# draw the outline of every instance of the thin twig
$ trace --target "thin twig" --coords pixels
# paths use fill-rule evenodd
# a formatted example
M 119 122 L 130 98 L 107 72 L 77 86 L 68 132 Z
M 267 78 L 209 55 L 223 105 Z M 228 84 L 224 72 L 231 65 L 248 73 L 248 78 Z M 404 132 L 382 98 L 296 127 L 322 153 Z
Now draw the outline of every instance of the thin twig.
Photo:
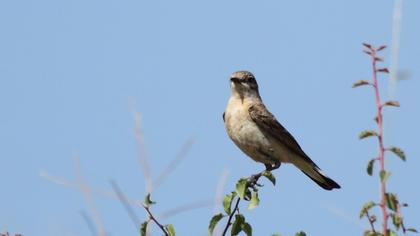
M 110 183 L 114 191 L 118 197 L 123 206 L 130 218 L 136 229 L 138 229 L 139 223 L 140 221 L 135 213 L 135 212 L 131 206 L 128 203 L 126 196 L 125 196 L 116 182 L 112 180 L 110 180 Z
M 329 212 L 338 218 L 340 218 L 345 221 L 352 224 L 352 225 L 356 226 L 361 229 L 365 228 L 364 227 L 364 225 L 357 220 L 355 220 L 353 215 L 334 205 L 328 204 L 324 206 Z
M 105 189 L 94 188 L 86 186 L 83 190 L 76 184 L 72 182 L 50 174 L 46 170 L 40 171 L 40 176 L 53 183 L 69 188 L 82 192 L 88 191 L 92 193 L 111 198 L 118 199 L 126 204 L 137 206 L 142 202 L 135 200 L 131 199 L 125 195 L 120 196 L 116 193 L 111 191 L 103 190 Z M 215 202 L 211 200 L 199 201 L 175 207 L 166 211 L 160 215 L 159 215 L 158 219 L 166 219 L 175 215 L 185 212 L 193 210 L 204 207 L 210 207 L 214 204 L 218 204 L 221 202 L 221 198 L 214 200 Z
M 153 187 L 152 182 L 151 172 L 149 162 L 144 143 L 144 141 L 141 128 L 141 114 L 138 112 L 134 112 L 135 124 L 135 134 L 138 147 L 139 151 L 139 155 L 138 156 L 141 168 L 142 168 L 145 182 L 146 193 L 150 193 L 151 192 Z
M 170 217 L 172 217 L 181 213 L 197 209 L 205 207 L 210 207 L 214 205 L 215 204 L 219 204 L 221 201 L 221 199 L 218 199 L 217 203 L 214 203 L 213 200 L 207 200 L 194 202 L 183 205 L 178 206 L 168 210 L 164 212 L 157 217 L 160 219 L 166 219 Z
M 224 170 L 220 176 L 219 179 L 216 189 L 215 194 L 214 203 L 215 207 L 214 211 L 216 212 L 218 211 L 220 199 L 223 199 L 223 192 L 225 185 L 227 177 L 229 174 L 229 170 L 225 169 Z
M 237 198 L 237 202 L 236 200 L 235 206 L 230 215 L 229 216 L 227 223 L 222 234 L 222 236 L 225 236 L 229 228 L 232 223 L 231 222 L 234 215 L 238 208 L 240 200 L 241 200 L 238 196 Z
M 230 214 L 222 235 L 223 236 L 225 236 L 229 228 L 232 223 L 231 222 L 235 213 L 240 214 L 239 209 L 239 205 L 241 198 L 238 196 L 234 207 Z M 253 188 L 257 183 L 259 179 L 262 175 L 265 172 L 263 171 L 256 174 L 250 176 L 247 180 L 246 188 Z
M 378 72 L 376 62 L 377 64 L 377 50 L 372 47 L 371 50 L 372 72 L 372 77 L 373 81 L 372 84 L 374 89 L 375 95 L 375 100 L 377 111 L 377 119 L 378 133 L 379 153 L 380 171 L 385 171 L 385 158 L 384 154 L 385 150 L 383 142 L 383 119 L 382 110 L 383 106 L 380 97 L 377 75 Z M 380 207 L 382 212 L 383 220 L 383 232 L 384 236 L 388 235 L 387 231 L 388 229 L 388 213 L 386 207 L 386 182 L 381 180 L 380 189 L 381 187 L 381 200 Z
M 144 205 L 146 204 L 141 203 L 140 205 L 145 209 L 149 216 L 149 219 L 153 221 L 157 226 L 161 229 L 165 236 L 169 236 L 169 234 L 165 228 L 154 216 L 151 212 L 149 206 Z
M 175 157 L 162 172 L 157 179 L 153 184 L 153 185 L 155 189 L 161 185 L 170 175 L 183 160 L 187 155 L 189 151 L 193 145 L 196 139 L 192 137 L 187 140 L 187 141 L 182 147 Z
M 90 231 L 92 236 L 96 236 L 98 235 L 97 230 L 94 223 L 93 223 L 91 218 L 89 216 L 85 211 L 81 210 L 80 213 L 82 217 L 86 223 Z
M 80 160 L 78 156 L 75 156 L 75 161 L 76 173 L 78 181 L 78 184 L 80 189 L 83 194 L 85 202 L 89 210 L 98 231 L 98 235 L 101 236 L 105 236 L 105 231 L 99 214 L 96 209 L 88 183 L 85 181 L 81 168 Z
M 401 227 L 403 231 L 404 236 L 408 233 L 407 232 L 404 222 L 403 218 L 401 214 L 401 206 L 399 202 L 397 205 L 397 209 L 396 214 L 400 217 L 401 221 Z
M 97 194 L 103 196 L 115 199 L 119 199 L 121 200 L 118 195 L 111 191 L 105 190 L 98 188 L 94 188 L 89 186 L 85 186 L 85 188 L 81 189 L 78 184 L 72 182 L 50 174 L 46 171 L 45 170 L 41 170 L 40 172 L 40 176 L 53 183 L 82 192 L 88 191 L 91 193 Z M 126 196 L 125 195 L 123 200 L 127 203 L 131 205 L 138 206 L 138 205 L 140 201 L 138 201 L 131 199 Z
M 371 227 L 373 233 L 377 233 L 376 232 L 374 225 L 374 221 L 369 214 L 368 210 L 365 211 L 365 212 Z

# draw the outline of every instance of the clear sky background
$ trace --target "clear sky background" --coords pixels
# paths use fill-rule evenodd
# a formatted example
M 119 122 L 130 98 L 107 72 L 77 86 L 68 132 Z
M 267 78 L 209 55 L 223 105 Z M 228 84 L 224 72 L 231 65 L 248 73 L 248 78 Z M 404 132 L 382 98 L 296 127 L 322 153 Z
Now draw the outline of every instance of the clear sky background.
M 371 74 L 369 58 L 362 53 L 361 43 L 391 44 L 393 1 L 247 1 L 199 1 L 187 0 L 167 1 L 53 0 L 21 1 L 1 0 L 0 5 L 0 187 L 0 231 L 20 232 L 26 235 L 92 235 L 80 212 L 91 213 L 81 192 L 52 182 L 42 177 L 39 173 L 47 173 L 75 183 L 77 178 L 74 156 L 79 155 L 84 177 L 95 188 L 112 191 L 110 180 L 115 180 L 126 195 L 133 199 L 143 200 L 145 183 L 138 157 L 133 110 L 141 113 L 143 135 L 152 175 L 155 180 L 175 157 L 185 143 L 192 138 L 194 142 L 184 159 L 164 183 L 152 193 L 158 204 L 152 209 L 158 215 L 180 205 L 214 200 L 220 177 L 226 175 L 224 194 L 232 190 L 237 179 L 262 170 L 263 166 L 248 159 L 229 139 L 224 129 L 222 115 L 230 92 L 228 78 L 233 71 L 245 69 L 252 71 L 259 82 L 261 95 L 269 108 L 300 143 L 303 148 L 327 174 L 341 184 L 342 189 L 329 192 L 320 188 L 294 167 L 286 165 L 275 171 L 278 183 L 274 188 L 267 182 L 260 195 L 261 206 L 249 212 L 242 204 L 242 211 L 253 226 L 255 235 L 268 235 L 277 231 L 288 236 L 301 229 L 312 235 L 361 235 L 368 222 L 357 219 L 360 208 L 365 201 L 378 199 L 378 179 L 367 176 L 365 169 L 367 162 L 376 155 L 377 146 L 374 139 L 359 141 L 356 137 L 361 130 L 375 127 L 373 93 L 369 88 L 350 89 L 354 80 L 369 79 Z M 403 148 L 407 154 L 408 162 L 404 163 L 389 154 L 387 164 L 392 172 L 388 189 L 397 192 L 402 200 L 411 204 L 404 212 L 407 225 L 420 228 L 419 142 L 420 62 L 420 1 L 408 0 L 403 3 L 400 54 L 400 69 L 409 74 L 409 79 L 398 83 L 396 96 L 402 104 L 401 108 L 386 111 L 386 141 Z M 92 199 L 108 235 L 137 235 L 138 231 L 119 201 L 96 193 Z M 184 212 L 161 222 L 173 223 L 179 235 L 206 235 L 209 219 L 215 212 L 215 206 L 209 206 Z M 387 77 L 380 77 L 384 97 L 388 92 Z M 142 220 L 146 218 L 143 209 L 134 206 L 135 213 Z M 385 65 L 390 65 L 390 49 L 384 51 Z M 161 235 L 154 227 L 153 235 Z

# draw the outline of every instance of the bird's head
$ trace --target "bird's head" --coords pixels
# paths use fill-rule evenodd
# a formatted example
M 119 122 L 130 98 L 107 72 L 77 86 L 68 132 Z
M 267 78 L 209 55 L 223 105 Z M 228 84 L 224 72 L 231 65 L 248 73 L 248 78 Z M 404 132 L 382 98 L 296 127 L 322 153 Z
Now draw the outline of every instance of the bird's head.
M 251 72 L 245 71 L 238 71 L 233 73 L 232 73 L 230 77 L 230 82 L 232 95 L 241 97 L 241 99 L 255 97 L 259 97 L 258 85 L 254 76 Z

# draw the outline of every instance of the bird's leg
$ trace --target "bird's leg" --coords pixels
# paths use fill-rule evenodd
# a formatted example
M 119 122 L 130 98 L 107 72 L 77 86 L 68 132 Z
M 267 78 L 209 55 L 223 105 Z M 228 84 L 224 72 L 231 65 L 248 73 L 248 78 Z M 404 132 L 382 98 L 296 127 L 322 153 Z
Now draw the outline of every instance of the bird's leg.
M 267 171 L 271 171 L 277 169 L 281 166 L 281 163 L 279 162 L 274 163 L 276 164 L 265 164 L 266 170 Z
M 257 183 L 258 179 L 262 176 L 263 172 L 260 172 L 260 173 L 252 175 L 248 180 L 248 182 L 250 187 L 255 185 L 259 185 Z M 266 168 L 266 171 L 271 171 L 277 169 L 281 166 L 281 163 L 279 162 L 277 162 L 273 164 L 264 164 Z

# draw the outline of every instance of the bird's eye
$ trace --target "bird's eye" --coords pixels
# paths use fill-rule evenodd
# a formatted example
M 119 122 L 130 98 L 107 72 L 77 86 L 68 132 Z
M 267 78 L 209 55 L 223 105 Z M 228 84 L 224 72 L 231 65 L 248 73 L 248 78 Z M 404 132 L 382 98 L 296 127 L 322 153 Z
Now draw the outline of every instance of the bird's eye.
M 254 80 L 254 78 L 252 77 L 246 77 L 244 81 L 248 83 L 255 81 Z

